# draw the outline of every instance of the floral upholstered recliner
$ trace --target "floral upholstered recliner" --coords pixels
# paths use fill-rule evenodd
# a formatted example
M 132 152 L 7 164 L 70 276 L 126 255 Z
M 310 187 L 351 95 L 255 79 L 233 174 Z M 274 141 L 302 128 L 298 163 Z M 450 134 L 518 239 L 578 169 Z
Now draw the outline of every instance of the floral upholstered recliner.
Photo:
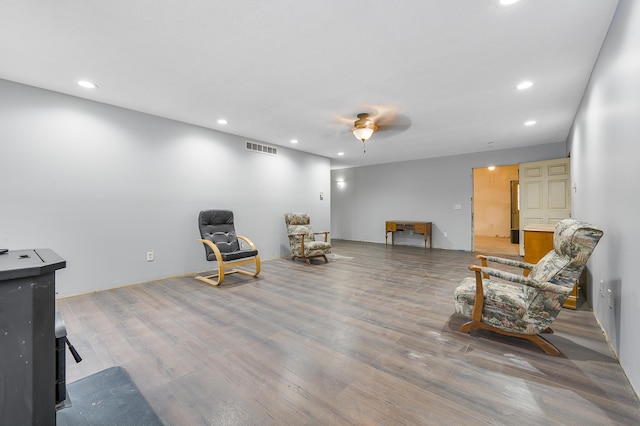
M 310 216 L 306 213 L 286 213 L 284 216 L 289 241 L 292 254 L 292 261 L 298 257 L 305 259 L 306 263 L 310 265 L 310 258 L 323 257 L 326 264 L 328 261 L 326 255 L 331 253 L 331 246 L 328 240 L 328 231 L 314 233 L 310 225 Z M 315 235 L 324 234 L 324 241 L 315 241 Z
M 547 353 L 558 357 L 559 351 L 554 346 L 539 336 L 540 333 L 552 333 L 550 325 L 557 317 L 563 304 L 578 281 L 586 263 L 603 234 L 601 230 L 590 224 L 572 219 L 564 219 L 556 224 L 554 232 L 554 249 L 547 254 L 535 265 L 521 261 L 488 256 L 478 256 L 483 266 L 472 265 L 468 268 L 475 272 L 475 277 L 466 277 L 455 290 L 455 308 L 457 313 L 473 319 L 461 326 L 460 331 L 467 333 L 474 329 L 480 328 L 511 336 L 527 339 L 541 347 Z M 532 270 L 528 277 L 487 267 L 488 261 Z M 501 281 L 494 280 L 489 276 L 499 278 Z

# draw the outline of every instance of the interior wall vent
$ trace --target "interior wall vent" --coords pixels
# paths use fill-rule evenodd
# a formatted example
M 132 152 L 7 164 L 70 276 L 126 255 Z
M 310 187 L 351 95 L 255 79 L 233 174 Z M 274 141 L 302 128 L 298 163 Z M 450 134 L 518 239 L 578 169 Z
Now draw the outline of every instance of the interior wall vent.
M 262 153 L 272 155 L 277 155 L 277 148 L 253 142 L 247 141 L 245 143 L 245 149 L 250 151 Z

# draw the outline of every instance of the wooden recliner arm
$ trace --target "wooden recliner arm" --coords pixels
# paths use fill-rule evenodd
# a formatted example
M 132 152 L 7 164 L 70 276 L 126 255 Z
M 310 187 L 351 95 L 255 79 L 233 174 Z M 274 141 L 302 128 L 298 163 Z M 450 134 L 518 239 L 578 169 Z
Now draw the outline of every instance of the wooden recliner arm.
M 531 287 L 544 291 L 549 291 L 554 293 L 563 294 L 567 293 L 567 288 L 561 285 L 560 285 L 545 281 L 538 281 L 525 276 L 492 268 L 476 266 L 477 265 L 472 265 L 468 268 L 471 270 L 476 271 L 476 274 L 481 273 L 484 277 L 493 276 L 497 277 L 503 280 L 525 285 Z
M 325 231 L 321 232 L 314 232 L 314 235 L 317 235 L 324 234 L 324 242 L 328 242 L 328 234 L 331 232 L 329 231 Z
M 488 261 L 497 263 L 521 268 L 525 270 L 532 270 L 536 265 L 530 263 L 517 260 L 497 257 L 494 256 L 478 255 L 477 258 L 481 260 L 483 268 L 488 266 Z M 488 274 L 484 274 L 484 278 L 489 278 Z
M 475 294 L 474 305 L 472 313 L 472 320 L 479 322 L 481 322 L 482 318 L 482 313 L 484 305 L 484 298 L 483 283 L 482 268 L 475 265 L 470 265 L 469 268 L 470 270 L 475 272 L 476 280 L 476 290 Z
M 486 267 L 488 261 L 521 268 L 524 269 L 532 269 L 537 265 L 526 262 L 518 260 L 512 259 L 503 258 L 499 257 L 482 255 L 475 256 L 482 261 L 482 265 Z

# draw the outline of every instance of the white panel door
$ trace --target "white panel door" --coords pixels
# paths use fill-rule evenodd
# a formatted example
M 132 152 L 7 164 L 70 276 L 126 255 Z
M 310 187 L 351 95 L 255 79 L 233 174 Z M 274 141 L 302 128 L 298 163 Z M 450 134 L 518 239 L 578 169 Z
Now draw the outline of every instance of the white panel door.
M 520 255 L 524 255 L 524 239 L 523 230 L 525 226 L 532 224 L 553 224 L 571 216 L 569 158 L 563 158 L 552 160 L 519 164 L 520 197 Z

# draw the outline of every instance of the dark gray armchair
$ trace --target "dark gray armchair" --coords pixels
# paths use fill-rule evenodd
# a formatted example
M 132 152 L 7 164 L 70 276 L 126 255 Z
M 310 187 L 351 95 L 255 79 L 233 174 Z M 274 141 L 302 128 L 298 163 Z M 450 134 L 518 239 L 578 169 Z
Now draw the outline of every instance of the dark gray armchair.
M 199 213 L 198 224 L 201 237 L 198 241 L 203 243 L 207 261 L 217 261 L 217 273 L 205 276 L 196 276 L 194 279 L 216 286 L 222 283 L 226 274 L 238 273 L 250 276 L 257 276 L 260 271 L 260 259 L 257 248 L 251 240 L 243 236 L 237 235 L 235 229 L 233 212 L 228 210 L 204 210 Z M 247 264 L 255 264 L 255 272 L 239 269 L 226 269 Z

